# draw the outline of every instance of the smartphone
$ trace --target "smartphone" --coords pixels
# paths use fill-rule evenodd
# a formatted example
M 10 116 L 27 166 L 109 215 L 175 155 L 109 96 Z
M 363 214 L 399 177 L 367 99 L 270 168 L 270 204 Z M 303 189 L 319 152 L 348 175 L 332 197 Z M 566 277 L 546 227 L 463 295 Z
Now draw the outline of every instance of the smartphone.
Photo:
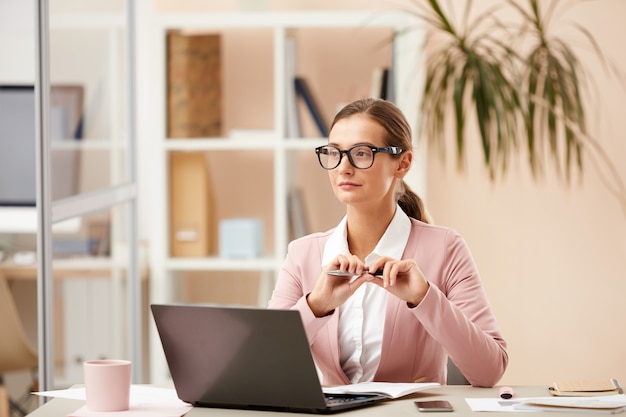
M 420 412 L 450 412 L 454 410 L 450 402 L 445 400 L 436 400 L 432 401 L 415 401 L 416 406 Z

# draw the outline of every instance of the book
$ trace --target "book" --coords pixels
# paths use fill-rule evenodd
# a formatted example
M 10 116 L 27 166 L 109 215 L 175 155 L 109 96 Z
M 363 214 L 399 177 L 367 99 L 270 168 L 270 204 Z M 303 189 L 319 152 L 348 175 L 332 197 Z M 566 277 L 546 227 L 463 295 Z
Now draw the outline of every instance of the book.
M 525 399 L 519 403 L 514 405 L 514 409 L 519 410 L 546 411 L 591 413 L 612 414 L 617 414 L 626 411 L 626 397 L 622 394 L 612 396 L 588 398 L 590 397 L 542 397 Z
M 323 116 L 319 106 L 306 79 L 302 77 L 294 77 L 294 84 L 298 97 L 303 99 L 319 131 L 322 137 L 328 137 L 328 125 Z
M 373 70 L 371 86 L 370 87 L 370 98 L 377 98 L 390 101 L 393 101 L 394 93 L 393 95 L 394 85 L 392 70 L 388 67 L 378 67 Z
M 390 94 L 391 90 L 391 78 L 392 74 L 389 68 L 384 68 L 382 72 L 382 79 L 380 93 L 380 98 L 386 100 L 390 99 L 393 96 Z
M 301 188 L 293 188 L 288 191 L 287 201 L 288 203 L 288 209 L 290 232 L 290 237 L 292 240 L 306 235 L 310 233 L 308 218 L 306 214 L 303 196 L 303 192 Z
M 290 138 L 299 138 L 301 135 L 300 121 L 297 104 L 297 93 L 295 89 L 295 84 L 294 80 L 296 76 L 297 69 L 296 64 L 297 59 L 296 40 L 290 36 L 285 39 L 285 69 L 286 87 L 285 91 L 286 95 L 285 99 L 286 113 L 286 135 Z
M 373 69 L 370 90 L 370 98 L 383 98 L 382 95 L 384 80 L 384 74 L 385 68 L 381 67 L 377 67 Z
M 402 383 L 380 382 L 366 382 L 360 383 L 328 387 L 323 387 L 323 392 L 327 394 L 376 394 L 383 395 L 391 399 L 395 399 L 427 389 L 440 387 L 441 385 L 435 382 L 425 383 Z
M 84 87 L 81 85 L 52 85 L 50 88 L 50 132 L 51 140 L 56 141 L 81 140 L 83 137 L 84 119 Z
M 623 390 L 619 383 L 616 379 L 611 378 L 607 380 L 582 380 L 560 381 L 555 382 L 550 386 L 548 388 L 551 395 L 556 396 L 599 396 L 606 395 L 623 394 Z

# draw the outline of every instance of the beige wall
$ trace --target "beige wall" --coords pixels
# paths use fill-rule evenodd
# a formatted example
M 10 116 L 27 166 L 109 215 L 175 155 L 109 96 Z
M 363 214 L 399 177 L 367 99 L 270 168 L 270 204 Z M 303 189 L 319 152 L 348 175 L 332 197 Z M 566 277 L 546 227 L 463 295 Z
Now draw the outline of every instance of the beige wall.
M 552 379 L 614 377 L 626 382 L 626 335 L 624 331 L 626 284 L 626 213 L 604 185 L 588 159 L 582 184 L 563 185 L 556 180 L 552 168 L 548 168 L 544 181 L 533 182 L 522 159 L 505 180 L 491 184 L 481 162 L 476 134 L 467 136 L 473 143 L 465 175 L 458 174 L 450 158 L 444 166 L 431 150 L 428 159 L 428 203 L 438 222 L 456 228 L 468 241 L 479 267 L 492 304 L 509 346 L 510 366 L 502 382 L 511 383 L 549 383 Z M 619 169 L 622 180 L 626 180 L 626 136 L 626 89 L 596 65 L 591 65 L 598 90 L 587 102 L 591 135 L 601 142 Z M 587 27 L 607 54 L 614 58 L 618 67 L 626 67 L 623 41 L 626 37 L 626 2 L 615 0 L 590 3 L 582 2 L 569 10 L 563 21 L 574 19 Z
M 556 180 L 550 168 L 544 181 L 533 182 L 522 158 L 505 179 L 492 184 L 482 166 L 475 133 L 468 132 L 469 151 L 467 172 L 459 175 L 452 160 L 441 162 L 431 149 L 428 154 L 427 203 L 437 222 L 457 229 L 467 240 L 478 264 L 489 297 L 509 345 L 510 365 L 502 381 L 507 384 L 547 384 L 555 379 L 616 377 L 626 384 L 626 336 L 624 330 L 626 287 L 626 215 L 601 181 L 590 161 L 586 161 L 586 172 L 580 184 L 564 185 Z M 618 167 L 621 177 L 626 180 L 626 137 L 626 88 L 604 74 L 598 65 L 591 65 L 599 91 L 588 99 L 589 121 L 593 136 L 601 141 Z M 626 1 L 607 0 L 603 2 L 582 2 L 569 9 L 562 21 L 578 20 L 592 32 L 605 52 L 615 59 L 618 67 L 626 67 L 623 41 L 626 37 Z M 268 7 L 275 9 L 369 8 L 392 7 L 391 3 L 375 1 L 277 1 L 268 1 Z M 224 10 L 238 9 L 236 1 L 207 2 L 188 0 L 157 0 L 154 6 L 161 10 L 192 10 L 202 7 L 214 7 Z M 479 6 L 486 7 L 495 1 L 482 1 Z M 398 1 L 392 4 L 411 4 L 410 0 Z

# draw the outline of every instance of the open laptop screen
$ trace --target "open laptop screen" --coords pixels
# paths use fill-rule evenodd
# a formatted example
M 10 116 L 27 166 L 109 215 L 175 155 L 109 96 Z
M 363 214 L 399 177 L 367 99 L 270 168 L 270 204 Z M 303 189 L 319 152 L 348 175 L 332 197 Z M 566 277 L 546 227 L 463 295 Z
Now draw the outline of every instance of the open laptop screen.
M 299 312 L 294 310 L 274 310 L 240 307 L 194 305 L 152 305 L 152 310 L 174 385 L 181 400 L 200 406 L 231 408 L 245 408 L 310 412 L 331 412 L 320 384 Z M 362 402 L 361 406 L 384 397 L 355 396 Z M 344 407 L 350 407 L 349 402 L 345 401 Z

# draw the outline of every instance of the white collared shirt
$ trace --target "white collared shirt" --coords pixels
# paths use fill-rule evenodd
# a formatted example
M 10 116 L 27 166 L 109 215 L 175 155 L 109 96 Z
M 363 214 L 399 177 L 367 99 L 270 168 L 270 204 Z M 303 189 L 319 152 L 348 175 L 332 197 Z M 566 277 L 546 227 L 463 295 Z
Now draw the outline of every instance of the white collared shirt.
M 352 383 L 373 381 L 381 356 L 382 342 L 387 299 L 387 290 L 371 283 L 365 283 L 338 309 L 339 319 L 338 334 L 341 366 Z M 398 205 L 394 217 L 373 251 L 365 259 L 366 266 L 383 255 L 395 259 L 401 259 L 408 241 L 410 230 L 410 219 Z M 344 217 L 326 242 L 322 259 L 322 266 L 326 265 L 338 254 L 349 253 L 346 228 L 347 218 Z

